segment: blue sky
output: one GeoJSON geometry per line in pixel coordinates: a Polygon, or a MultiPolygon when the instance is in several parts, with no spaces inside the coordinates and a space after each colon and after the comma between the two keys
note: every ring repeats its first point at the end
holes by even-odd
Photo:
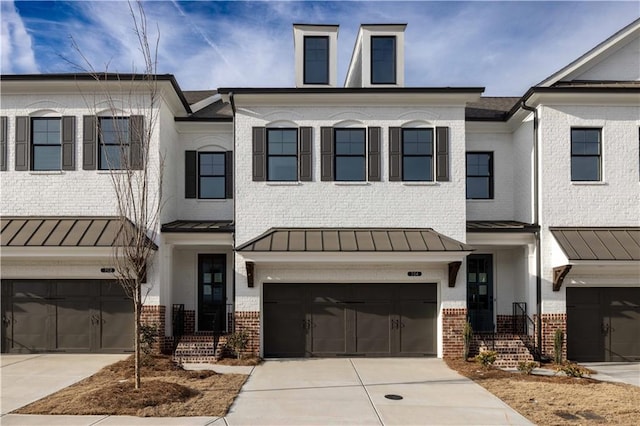
{"type": "MultiPolygon", "coordinates": [[[[339,24],[338,49],[338,82],[342,85],[359,25],[363,23],[408,23],[405,38],[405,81],[407,86],[484,86],[489,96],[520,96],[530,87],[564,66],[640,16],[640,2],[491,2],[423,1],[393,2],[231,1],[145,1],[144,5],[152,35],[159,31],[158,73],[173,73],[184,90],[211,89],[218,87],[293,87],[294,79],[292,23],[339,24]]],[[[122,73],[142,71],[140,57],[127,1],[60,1],[50,2],[1,0],[2,40],[1,73],[16,73],[78,72],[69,62],[81,62],[72,45],[72,38],[96,69],[122,73]]]]}

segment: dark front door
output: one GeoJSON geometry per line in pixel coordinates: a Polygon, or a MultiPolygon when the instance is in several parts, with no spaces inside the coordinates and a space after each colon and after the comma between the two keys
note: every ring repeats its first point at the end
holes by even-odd
{"type": "Polygon", "coordinates": [[[471,255],[467,257],[467,305],[469,320],[474,331],[479,332],[494,332],[493,311],[492,257],[489,253],[480,255],[471,255]]]}
{"type": "Polygon", "coordinates": [[[582,288],[568,287],[567,292],[567,356],[570,360],[585,362],[608,361],[640,361],[640,288],[582,288]]]}
{"type": "Polygon", "coordinates": [[[264,354],[271,357],[324,356],[411,356],[436,355],[437,285],[432,283],[420,284],[275,284],[269,283],[264,285],[263,304],[264,334],[264,354]]]}
{"type": "Polygon", "coordinates": [[[226,284],[226,254],[198,254],[198,329],[201,331],[207,331],[220,332],[224,331],[226,324],[226,296],[225,292],[226,284]]]}

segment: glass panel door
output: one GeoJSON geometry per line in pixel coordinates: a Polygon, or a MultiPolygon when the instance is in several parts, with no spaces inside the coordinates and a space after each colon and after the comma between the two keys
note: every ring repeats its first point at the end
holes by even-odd
{"type": "Polygon", "coordinates": [[[479,332],[489,332],[494,331],[493,314],[493,296],[492,273],[492,255],[487,254],[485,255],[470,255],[467,259],[467,304],[469,319],[474,331],[479,332]]]}
{"type": "Polygon", "coordinates": [[[221,332],[225,330],[226,296],[225,292],[226,284],[226,255],[222,254],[198,254],[198,330],[203,331],[208,331],[221,332]]]}

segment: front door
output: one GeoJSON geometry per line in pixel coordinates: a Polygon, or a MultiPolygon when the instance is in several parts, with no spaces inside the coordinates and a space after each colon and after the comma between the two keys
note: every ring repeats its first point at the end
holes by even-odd
{"type": "Polygon", "coordinates": [[[225,330],[226,297],[225,293],[226,273],[226,254],[198,254],[198,330],[205,331],[221,332],[225,330]]]}
{"type": "Polygon", "coordinates": [[[481,255],[469,255],[467,258],[467,305],[469,320],[471,324],[472,328],[475,332],[494,332],[493,313],[493,296],[492,273],[492,254],[483,254],[481,255]]]}

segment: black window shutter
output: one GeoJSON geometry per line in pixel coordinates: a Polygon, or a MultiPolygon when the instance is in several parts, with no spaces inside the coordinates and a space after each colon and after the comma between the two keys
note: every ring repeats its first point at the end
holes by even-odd
{"type": "Polygon", "coordinates": [[[449,154],[448,150],[449,142],[449,127],[436,127],[436,181],[450,181],[449,172],[449,154]]]}
{"type": "Polygon", "coordinates": [[[228,150],[225,154],[225,198],[229,199],[233,199],[233,152],[228,150]]]}
{"type": "Polygon", "coordinates": [[[15,144],[15,171],[25,171],[29,169],[29,123],[30,125],[29,117],[23,116],[18,116],[16,119],[15,144]]]}
{"type": "Polygon", "coordinates": [[[8,120],[6,116],[2,116],[0,119],[0,171],[7,171],[7,155],[8,133],[8,120]]]}
{"type": "Polygon", "coordinates": [[[332,127],[321,127],[321,181],[334,181],[334,133],[332,127]]]}
{"type": "Polygon", "coordinates": [[[368,127],[368,181],[381,181],[381,158],[380,154],[381,142],[381,127],[368,127]]]}
{"type": "Polygon", "coordinates": [[[299,131],[300,136],[299,147],[299,177],[300,181],[312,181],[312,127],[301,127],[299,131]]]}
{"type": "Polygon", "coordinates": [[[75,170],[75,116],[62,116],[62,170],[75,170]]]}
{"type": "Polygon", "coordinates": [[[253,181],[266,181],[266,128],[262,127],[254,127],[253,130],[252,142],[253,156],[253,162],[252,177],[253,181]]]}
{"type": "Polygon", "coordinates": [[[402,162],[401,139],[401,128],[397,127],[389,127],[389,181],[402,181],[402,162]]]}
{"type": "Polygon", "coordinates": [[[97,166],[97,116],[83,116],[83,170],[96,170],[97,166]]]}
{"type": "Polygon", "coordinates": [[[196,151],[185,151],[185,198],[192,199],[197,197],[197,155],[196,151]]]}
{"type": "Polygon", "coordinates": [[[129,128],[130,134],[130,165],[132,170],[141,170],[143,166],[145,154],[144,150],[145,146],[149,147],[149,141],[145,141],[144,122],[144,117],[139,115],[130,116],[130,124],[129,128]]]}

